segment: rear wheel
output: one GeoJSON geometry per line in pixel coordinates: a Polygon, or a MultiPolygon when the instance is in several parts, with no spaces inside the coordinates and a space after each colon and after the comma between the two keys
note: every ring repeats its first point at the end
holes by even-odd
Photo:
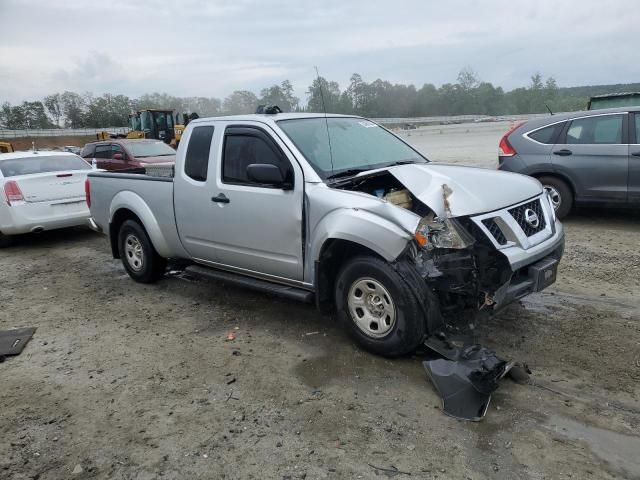
{"type": "Polygon", "coordinates": [[[9,247],[12,243],[12,237],[4,234],[0,233],[0,248],[4,248],[9,247]]]}
{"type": "Polygon", "coordinates": [[[403,279],[387,262],[374,257],[363,256],[355,258],[345,265],[339,274],[336,283],[336,305],[340,320],[344,323],[352,337],[364,348],[379,355],[394,357],[410,353],[423,341],[426,331],[425,319],[418,301],[403,279]]]}
{"type": "Polygon", "coordinates": [[[122,225],[119,231],[118,240],[119,254],[125,269],[132,279],[141,283],[153,283],[163,276],[166,268],[166,259],[159,256],[152,244],[144,228],[137,222],[133,220],[127,220],[122,225]]]}
{"type": "Polygon", "coordinates": [[[562,180],[556,177],[546,176],[538,178],[542,184],[544,189],[549,193],[554,208],[556,212],[556,216],[561,219],[568,215],[573,205],[573,193],[567,184],[562,180]]]}

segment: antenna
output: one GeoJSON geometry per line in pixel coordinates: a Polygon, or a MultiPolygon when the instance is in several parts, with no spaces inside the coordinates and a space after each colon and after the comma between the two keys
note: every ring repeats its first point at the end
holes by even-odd
{"type": "Polygon", "coordinates": [[[321,78],[319,74],[318,67],[314,66],[316,73],[319,87],[320,91],[321,101],[324,115],[326,131],[328,140],[329,151],[330,155],[331,169],[333,175],[334,172],[334,168],[332,152],[332,147],[329,128],[328,123],[326,107],[324,99],[322,84],[321,78]]]}
{"type": "Polygon", "coordinates": [[[550,115],[554,115],[552,111],[546,103],[544,103],[544,104],[546,108],[550,114],[550,115]]]}

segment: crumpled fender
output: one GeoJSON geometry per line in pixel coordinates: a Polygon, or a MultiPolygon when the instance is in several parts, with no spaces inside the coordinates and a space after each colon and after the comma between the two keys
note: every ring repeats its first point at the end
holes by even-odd
{"type": "Polygon", "coordinates": [[[389,262],[393,261],[403,252],[412,236],[410,232],[401,228],[396,224],[375,213],[359,208],[340,208],[330,212],[318,223],[312,235],[311,254],[314,261],[318,260],[324,243],[330,239],[341,239],[360,244],[372,250],[389,262]]]}
{"type": "Polygon", "coordinates": [[[141,221],[154,247],[160,256],[167,257],[172,255],[171,249],[152,211],[143,199],[137,194],[131,191],[119,191],[113,198],[110,206],[109,215],[110,224],[116,212],[121,209],[126,209],[132,211],[141,221]]]}

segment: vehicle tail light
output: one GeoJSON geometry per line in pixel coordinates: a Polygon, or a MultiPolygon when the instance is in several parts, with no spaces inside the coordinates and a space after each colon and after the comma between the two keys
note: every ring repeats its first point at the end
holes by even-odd
{"type": "Polygon", "coordinates": [[[86,178],[85,183],[85,197],[87,205],[90,209],[91,205],[91,201],[90,184],[89,178],[86,178]]]}
{"type": "Polygon", "coordinates": [[[525,122],[516,122],[505,134],[501,139],[499,143],[499,156],[513,156],[517,153],[508,140],[509,135],[523,124],[525,122]]]}
{"type": "Polygon", "coordinates": [[[7,203],[10,205],[14,202],[19,202],[24,201],[24,197],[18,185],[15,181],[7,181],[4,185],[4,191],[7,203]]]}

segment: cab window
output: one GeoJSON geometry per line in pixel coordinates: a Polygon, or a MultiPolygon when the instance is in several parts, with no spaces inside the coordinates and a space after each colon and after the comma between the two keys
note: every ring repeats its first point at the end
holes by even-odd
{"type": "Polygon", "coordinates": [[[105,145],[97,145],[95,149],[95,153],[94,158],[109,159],[111,158],[111,145],[107,144],[105,145]]]}
{"type": "Polygon", "coordinates": [[[185,158],[185,174],[194,180],[203,182],[207,180],[209,156],[214,128],[213,126],[203,126],[199,127],[195,127],[190,135],[189,142],[185,158]]]}
{"type": "Polygon", "coordinates": [[[293,175],[288,161],[271,139],[259,129],[245,128],[228,128],[225,134],[222,169],[222,179],[225,183],[245,185],[259,185],[247,176],[247,167],[252,164],[271,164],[279,168],[285,178],[291,179],[293,175]]]}

